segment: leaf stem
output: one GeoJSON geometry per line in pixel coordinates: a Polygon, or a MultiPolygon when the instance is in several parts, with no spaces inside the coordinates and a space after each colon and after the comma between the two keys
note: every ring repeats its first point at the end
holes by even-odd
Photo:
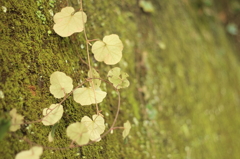
{"type": "Polygon", "coordinates": [[[38,120],[30,122],[25,122],[21,124],[18,125],[27,124],[37,123],[43,121],[44,118],[48,116],[51,112],[64,102],[74,91],[75,90],[81,86],[85,83],[89,81],[86,80],[80,84],[76,87],[68,94],[66,94],[60,103],[59,103],[53,108],[42,118],[38,120]]]}
{"type": "Polygon", "coordinates": [[[126,129],[123,127],[114,127],[110,130],[121,129],[126,129]]]}
{"type": "MultiPolygon", "coordinates": [[[[93,79],[99,79],[112,86],[115,91],[117,92],[118,98],[117,110],[116,111],[115,117],[110,128],[103,134],[99,137],[101,138],[96,139],[93,141],[88,142],[87,144],[81,145],[74,145],[74,141],[71,141],[71,143],[69,147],[64,147],[60,148],[54,147],[41,146],[45,149],[54,150],[65,150],[73,148],[81,147],[87,145],[97,142],[100,139],[104,137],[113,130],[116,129],[124,129],[124,127],[114,127],[118,118],[121,104],[121,100],[120,93],[117,87],[119,86],[117,84],[116,88],[113,84],[106,80],[101,78],[94,78],[93,75],[90,58],[89,51],[89,46],[91,41],[95,41],[98,39],[88,40],[85,28],[85,24],[83,23],[84,24],[83,27],[84,36],[86,41],[86,46],[87,52],[88,64],[87,64],[89,68],[91,78],[84,79],[86,80],[80,84],[75,88],[68,94],[65,94],[64,98],[62,99],[60,103],[58,103],[56,107],[50,110],[51,111],[47,113],[45,117],[49,114],[56,108],[64,102],[74,91],[85,83],[87,82],[91,82],[91,83],[95,98],[95,102],[97,111],[97,115],[100,115],[100,113],[96,99],[96,97],[93,79]]],[[[31,145],[39,145],[35,143],[24,137],[23,140],[27,142],[31,145]]],[[[82,0],[80,0],[80,9],[82,12],[83,15],[83,7],[82,0]]],[[[26,125],[26,123],[30,123],[41,122],[42,121],[44,117],[41,119],[36,121],[30,122],[25,122],[26,125]]],[[[82,20],[84,21],[83,18],[82,20]]]]}
{"type": "MultiPolygon", "coordinates": [[[[84,146],[89,145],[96,142],[100,139],[104,137],[114,129],[123,129],[120,127],[114,127],[116,123],[119,113],[121,104],[121,99],[119,90],[115,87],[114,88],[113,84],[104,79],[100,78],[91,78],[94,79],[99,79],[112,86],[117,93],[118,95],[118,104],[117,109],[114,120],[111,126],[104,134],[100,136],[101,137],[93,141],[88,142],[87,144],[81,145],[71,145],[68,147],[56,148],[58,147],[51,147],[43,146],[44,149],[53,150],[65,150],[73,148],[81,147],[84,146]]],[[[23,139],[32,145],[39,145],[29,140],[23,139]]],[[[73,91],[68,94],[68,95],[72,93],[72,92],[83,84],[82,82],[82,84],[76,87],[73,91]]],[[[87,80],[83,83],[87,82],[88,79],[85,79],[87,80]]],[[[73,143],[72,141],[71,143],[73,143]]]]}
{"type": "MultiPolygon", "coordinates": [[[[93,74],[90,60],[89,49],[89,45],[88,45],[90,41],[91,40],[88,40],[86,32],[84,20],[82,15],[83,29],[84,35],[86,42],[86,46],[87,52],[88,64],[91,78],[92,76],[93,78],[93,74]]],[[[99,108],[97,103],[95,90],[94,86],[94,82],[92,80],[90,81],[91,83],[94,94],[95,102],[97,113],[98,115],[99,113],[99,108]]],[[[82,0],[80,2],[80,8],[82,12],[83,15],[83,5],[82,0]]]]}

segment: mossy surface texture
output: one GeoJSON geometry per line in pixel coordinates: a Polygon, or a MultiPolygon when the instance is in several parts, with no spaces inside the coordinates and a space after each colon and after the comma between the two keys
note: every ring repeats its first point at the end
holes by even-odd
{"type": "MultiPolygon", "coordinates": [[[[121,89],[121,108],[117,126],[122,126],[128,119],[132,124],[130,135],[126,140],[122,140],[122,130],[114,130],[114,134],[109,134],[99,142],[84,147],[62,150],[45,149],[41,159],[55,159],[82,158],[91,159],[95,158],[104,159],[128,158],[138,159],[142,158],[171,159],[224,159],[229,158],[236,159],[240,158],[240,116],[240,66],[239,55],[234,49],[221,25],[216,18],[197,14],[196,8],[189,1],[160,0],[153,0],[152,3],[155,9],[154,13],[145,13],[135,1],[121,1],[117,0],[107,1],[92,0],[83,2],[84,10],[88,16],[86,27],[88,39],[102,39],[103,35],[118,34],[124,45],[123,58],[117,66],[129,74],[131,85],[128,89],[121,89]]],[[[0,89],[4,94],[4,98],[0,98],[0,112],[2,118],[9,118],[8,112],[14,107],[24,117],[25,121],[33,121],[42,118],[42,109],[58,102],[49,92],[49,76],[55,71],[61,71],[72,77],[75,85],[87,77],[88,66],[80,60],[80,56],[86,62],[87,55],[83,33],[75,34],[67,38],[62,38],[53,32],[53,20],[49,12],[51,8],[55,14],[68,3],[43,0],[28,0],[18,1],[10,0],[4,2],[0,2],[0,6],[6,6],[7,12],[0,11],[0,30],[1,34],[0,43],[0,89]]],[[[56,131],[54,143],[49,143],[47,137],[52,128],[39,123],[22,125],[21,129],[14,133],[8,133],[0,143],[0,158],[7,159],[13,158],[18,152],[29,149],[31,145],[24,141],[23,137],[44,146],[57,148],[68,147],[71,142],[66,136],[66,128],[69,124],[80,120],[85,115],[91,116],[96,111],[94,106],[81,106],[73,101],[71,96],[63,104],[65,112],[56,131]]],[[[107,123],[111,124],[116,113],[117,97],[106,84],[108,95],[100,107],[107,123]]],[[[102,78],[106,78],[106,74],[111,67],[96,62],[91,54],[92,64],[98,68],[102,78]]]]}

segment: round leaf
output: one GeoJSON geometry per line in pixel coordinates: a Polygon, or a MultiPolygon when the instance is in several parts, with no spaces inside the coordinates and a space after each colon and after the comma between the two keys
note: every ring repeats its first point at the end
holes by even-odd
{"type": "Polygon", "coordinates": [[[105,98],[107,93],[103,91],[99,90],[93,90],[93,88],[89,88],[83,87],[85,88],[77,88],[73,93],[73,97],[76,102],[81,104],[82,105],[90,105],[96,103],[100,103],[105,98]]]}
{"type": "Polygon", "coordinates": [[[84,28],[84,23],[86,23],[87,19],[87,17],[85,13],[81,11],[74,13],[74,8],[70,7],[66,7],[62,9],[61,12],[55,14],[53,18],[55,23],[53,27],[54,31],[59,35],[63,37],[67,37],[71,35],[76,32],[82,32],[84,28]]]}
{"type": "Polygon", "coordinates": [[[47,126],[52,125],[53,125],[61,119],[63,114],[63,106],[58,104],[53,104],[48,108],[44,108],[43,111],[43,115],[46,116],[42,119],[42,123],[47,126]]]}
{"type": "Polygon", "coordinates": [[[73,88],[72,79],[64,73],[62,72],[57,71],[52,74],[51,73],[50,80],[50,84],[51,82],[50,89],[50,93],[54,95],[55,98],[60,98],[64,97],[66,93],[70,93],[71,92],[73,88]]]}
{"type": "Polygon", "coordinates": [[[112,35],[105,36],[103,39],[103,41],[98,41],[94,43],[92,47],[92,51],[96,60],[100,62],[104,61],[105,63],[109,65],[113,65],[117,63],[121,60],[122,56],[123,45],[120,39],[119,40],[119,36],[115,34],[110,34],[112,35]]]}
{"type": "Polygon", "coordinates": [[[104,122],[104,118],[102,116],[98,115],[93,115],[91,120],[88,116],[84,116],[81,121],[86,126],[88,130],[88,132],[90,136],[90,140],[94,141],[95,140],[100,141],[101,139],[100,135],[104,132],[105,128],[104,122]]]}
{"type": "Polygon", "coordinates": [[[16,155],[15,159],[40,159],[40,157],[43,152],[43,148],[39,146],[35,146],[33,147],[29,150],[22,151],[16,155]]]}
{"type": "Polygon", "coordinates": [[[71,140],[75,142],[79,145],[83,145],[88,143],[89,141],[89,136],[87,127],[83,124],[78,122],[74,123],[73,123],[68,126],[66,131],[67,135],[71,140]]]}

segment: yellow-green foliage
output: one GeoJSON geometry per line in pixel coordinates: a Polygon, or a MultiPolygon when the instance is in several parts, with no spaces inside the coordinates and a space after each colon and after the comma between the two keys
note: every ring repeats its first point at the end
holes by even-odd
{"type": "MultiPolygon", "coordinates": [[[[85,42],[82,36],[74,35],[68,38],[62,38],[55,34],[52,28],[53,24],[52,17],[48,10],[52,8],[47,1],[42,0],[40,5],[38,1],[29,1],[18,3],[14,1],[4,2],[3,6],[7,7],[7,13],[1,12],[2,22],[1,27],[4,37],[1,38],[1,63],[3,67],[1,67],[1,88],[5,96],[0,107],[3,112],[8,113],[12,108],[16,108],[20,114],[24,116],[25,121],[31,121],[36,120],[42,117],[42,109],[48,107],[53,103],[59,102],[49,93],[49,78],[50,74],[57,70],[62,71],[71,76],[75,85],[87,75],[87,67],[80,59],[80,57],[86,60],[86,49],[84,49],[85,42]],[[39,18],[39,12],[46,17],[43,24],[43,19],[39,18]]],[[[94,113],[94,109],[90,108],[83,108],[78,104],[74,102],[70,98],[63,105],[66,110],[66,114],[56,130],[54,143],[49,143],[47,137],[52,128],[45,127],[40,123],[32,124],[29,126],[23,124],[22,129],[13,134],[9,132],[2,142],[6,144],[0,148],[1,155],[5,158],[12,158],[17,153],[23,150],[29,150],[29,145],[21,138],[25,136],[34,142],[45,146],[54,147],[68,147],[69,140],[66,136],[66,128],[71,122],[80,120],[83,115],[94,113]]],[[[118,134],[117,130],[116,132],[108,137],[103,141],[92,146],[87,146],[83,148],[77,148],[69,150],[59,151],[44,151],[43,158],[72,158],[76,155],[82,156],[102,158],[117,158],[121,152],[121,146],[116,146],[116,143],[124,144],[121,135],[121,130],[118,134]]],[[[119,29],[110,29],[111,27],[99,28],[99,23],[107,23],[118,22],[114,18],[110,20],[104,19],[99,20],[100,16],[96,15],[93,6],[90,2],[86,2],[84,7],[91,16],[92,23],[88,24],[87,29],[92,30],[97,27],[99,32],[88,31],[90,37],[101,37],[110,32],[119,32],[119,29]]],[[[109,97],[104,103],[100,105],[101,109],[111,115],[106,116],[106,120],[110,126],[117,104],[117,98],[109,97]]],[[[97,2],[101,8],[107,8],[115,5],[108,3],[101,3],[97,2]]],[[[129,118],[129,115],[122,114],[119,123],[129,118]]],[[[99,13],[103,16],[107,16],[111,10],[106,10],[99,13]]],[[[57,4],[53,10],[57,12],[61,5],[67,5],[63,2],[62,4],[57,4]]],[[[127,103],[121,105],[125,110],[127,103]]]]}
{"type": "MultiPolygon", "coordinates": [[[[117,0],[109,1],[92,0],[84,2],[84,9],[89,17],[87,25],[88,37],[93,38],[114,33],[118,34],[123,42],[125,47],[123,51],[124,57],[119,66],[128,72],[131,84],[126,93],[122,93],[122,108],[118,122],[123,124],[127,119],[134,124],[131,130],[131,135],[129,139],[122,141],[121,132],[116,131],[111,135],[106,136],[101,142],[80,148],[56,151],[52,150],[44,151],[42,157],[47,159],[58,158],[110,158],[150,158],[154,156],[158,158],[194,158],[198,159],[207,158],[217,159],[234,158],[239,158],[239,151],[240,145],[238,128],[239,124],[239,94],[240,90],[239,59],[235,56],[222,28],[213,16],[211,20],[204,16],[199,19],[198,11],[194,11],[189,1],[161,0],[152,0],[155,11],[151,13],[144,13],[134,1],[121,1],[117,0]],[[158,44],[162,42],[166,45],[165,49],[161,49],[158,44]]],[[[49,92],[49,75],[57,70],[64,72],[72,77],[75,85],[82,79],[87,76],[87,66],[79,60],[79,55],[86,61],[86,53],[83,36],[74,35],[64,39],[56,35],[52,30],[53,22],[48,10],[52,8],[47,0],[42,0],[43,9],[39,8],[35,0],[25,0],[20,2],[13,0],[9,0],[0,3],[7,8],[7,13],[0,12],[1,43],[0,56],[1,68],[0,88],[4,93],[4,99],[0,99],[0,110],[3,115],[14,108],[28,120],[39,119],[42,114],[41,110],[57,101],[49,92]],[[40,10],[46,17],[46,24],[35,14],[40,10]]],[[[54,143],[49,143],[47,139],[48,133],[52,130],[48,127],[43,127],[41,123],[24,126],[14,134],[8,133],[1,142],[0,153],[2,158],[12,158],[20,151],[30,149],[28,144],[20,138],[26,136],[31,140],[46,146],[53,146],[66,147],[69,140],[61,130],[65,130],[69,123],[80,120],[83,114],[93,114],[92,108],[82,108],[70,98],[63,104],[67,111],[56,131],[54,143]]],[[[116,108],[116,100],[113,93],[113,97],[108,97],[100,106],[102,110],[110,115],[105,115],[105,121],[112,121],[116,108]]],[[[58,12],[60,8],[66,6],[66,1],[55,4],[54,12],[58,12]]],[[[102,72],[110,70],[98,65],[102,72]]],[[[112,94],[110,89],[107,94],[112,94]]]]}

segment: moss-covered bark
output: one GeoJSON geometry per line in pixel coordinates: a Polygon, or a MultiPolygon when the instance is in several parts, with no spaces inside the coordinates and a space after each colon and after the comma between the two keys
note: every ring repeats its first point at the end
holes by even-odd
{"type": "MultiPolygon", "coordinates": [[[[239,131],[234,129],[239,126],[239,108],[240,78],[239,69],[240,65],[229,43],[221,26],[214,16],[199,16],[190,3],[184,1],[152,0],[155,8],[155,13],[144,13],[136,1],[105,1],[93,0],[84,2],[84,9],[88,17],[86,28],[88,39],[96,39],[114,33],[119,35],[124,44],[123,58],[118,65],[130,75],[131,87],[121,90],[121,109],[117,125],[121,126],[128,119],[133,125],[130,136],[126,141],[122,140],[121,130],[117,130],[112,134],[107,136],[100,142],[84,147],[65,150],[45,150],[41,158],[106,158],[110,159],[121,158],[217,158],[238,158],[239,154],[239,131]],[[162,48],[161,43],[165,43],[166,49],[162,48]]],[[[1,67],[0,72],[0,88],[5,96],[0,102],[1,117],[7,117],[7,113],[13,108],[17,109],[20,114],[24,115],[26,121],[33,121],[42,117],[42,109],[57,101],[49,92],[49,75],[55,71],[61,71],[72,77],[75,85],[86,76],[88,68],[80,59],[86,60],[86,50],[83,33],[79,33],[67,38],[62,38],[55,34],[52,28],[53,22],[49,10],[57,12],[68,3],[64,2],[55,3],[45,0],[30,0],[18,2],[13,0],[0,2],[0,6],[6,6],[7,12],[0,12],[1,49],[0,56],[1,67]]],[[[30,147],[28,143],[22,140],[24,136],[36,143],[50,147],[69,147],[70,140],[66,137],[65,128],[71,123],[79,120],[86,114],[90,116],[95,112],[94,107],[83,107],[73,101],[71,96],[64,104],[65,114],[58,127],[55,140],[52,144],[47,141],[47,136],[51,128],[44,126],[40,123],[32,124],[30,128],[26,130],[27,124],[15,133],[8,133],[1,143],[0,152],[2,158],[14,158],[15,154],[30,147]]],[[[117,99],[111,89],[107,87],[108,96],[100,106],[108,124],[112,123],[116,110],[117,99]]],[[[99,69],[101,77],[105,77],[110,67],[96,62],[91,58],[94,64],[99,69]]]]}
{"type": "MultiPolygon", "coordinates": [[[[86,60],[86,49],[84,37],[82,33],[74,35],[68,38],[62,38],[55,34],[52,28],[53,24],[52,18],[49,12],[51,9],[55,12],[59,11],[61,7],[66,5],[66,2],[58,3],[54,3],[44,0],[36,0],[19,2],[15,1],[7,1],[0,4],[8,9],[6,13],[1,11],[1,30],[2,34],[1,41],[1,89],[4,93],[5,97],[1,101],[1,112],[4,117],[13,108],[17,108],[18,112],[24,116],[26,121],[33,121],[42,117],[42,109],[58,101],[52,97],[49,92],[49,78],[50,74],[57,70],[64,72],[73,78],[75,86],[86,77],[87,67],[80,59],[86,60]]],[[[20,138],[25,136],[32,141],[39,144],[50,147],[68,147],[70,142],[66,135],[65,130],[68,125],[73,122],[78,121],[85,115],[91,116],[95,111],[95,107],[83,107],[73,102],[71,97],[64,104],[65,114],[59,125],[54,143],[47,142],[47,136],[51,128],[43,126],[41,123],[31,124],[30,128],[26,129],[27,125],[23,125],[22,129],[13,134],[9,133],[2,142],[2,145],[0,150],[3,158],[13,158],[15,154],[25,149],[29,149],[29,145],[20,138]]],[[[118,34],[125,44],[127,39],[131,37],[122,27],[127,23],[128,15],[122,15],[120,7],[113,2],[84,2],[84,9],[88,16],[88,22],[86,26],[89,39],[97,38],[102,39],[103,36],[114,33],[118,34]]],[[[122,140],[121,131],[116,131],[113,135],[109,135],[101,142],[88,146],[61,151],[55,151],[48,150],[44,151],[43,158],[79,158],[79,156],[90,158],[116,158],[130,154],[135,150],[125,149],[129,145],[122,140]]],[[[109,125],[113,122],[114,114],[116,113],[117,99],[109,88],[108,96],[104,103],[100,105],[104,115],[110,114],[104,118],[109,125]]],[[[130,55],[123,58],[122,69],[129,70],[134,68],[134,64],[130,67],[125,66],[129,62],[134,61],[133,54],[133,47],[126,47],[124,53],[130,55]],[[125,60],[128,58],[133,60],[125,60]]],[[[131,108],[129,111],[122,111],[120,115],[121,116],[117,123],[120,127],[126,120],[135,115],[130,113],[131,108]]],[[[94,62],[95,67],[97,64],[102,77],[105,78],[106,74],[110,67],[94,62]]],[[[135,114],[139,117],[136,99],[134,97],[134,90],[128,96],[135,107],[135,114]]],[[[121,109],[128,109],[130,103],[126,98],[128,97],[123,95],[121,109]]],[[[135,32],[135,24],[131,23],[128,31],[135,32]]],[[[133,75],[134,71],[130,74],[133,75]]]]}

